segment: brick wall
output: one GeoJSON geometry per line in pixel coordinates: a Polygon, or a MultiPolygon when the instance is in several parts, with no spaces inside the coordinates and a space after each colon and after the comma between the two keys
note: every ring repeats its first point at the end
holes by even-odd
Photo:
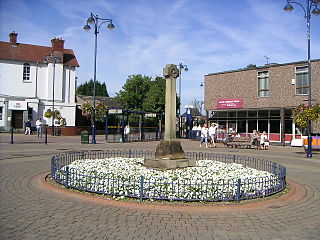
{"type": "MultiPolygon", "coordinates": [[[[295,95],[295,85],[292,85],[292,79],[296,79],[295,67],[300,66],[306,66],[306,62],[277,65],[260,68],[235,71],[205,75],[205,110],[216,110],[216,104],[218,99],[235,98],[243,98],[244,105],[243,106],[244,109],[270,108],[288,108],[297,106],[303,103],[308,103],[304,100],[308,99],[308,95],[295,95]],[[269,81],[270,85],[269,92],[269,97],[259,98],[258,95],[258,82],[257,73],[261,71],[269,71],[269,81]]],[[[312,62],[312,99],[317,100],[314,102],[320,102],[320,60],[312,62]]]]}

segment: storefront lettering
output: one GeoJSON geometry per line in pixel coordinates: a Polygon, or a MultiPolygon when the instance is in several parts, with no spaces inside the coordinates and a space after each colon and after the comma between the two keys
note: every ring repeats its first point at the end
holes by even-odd
{"type": "Polygon", "coordinates": [[[243,108],[243,99],[241,98],[232,98],[230,99],[218,99],[217,102],[217,109],[221,109],[236,108],[243,108]]]}

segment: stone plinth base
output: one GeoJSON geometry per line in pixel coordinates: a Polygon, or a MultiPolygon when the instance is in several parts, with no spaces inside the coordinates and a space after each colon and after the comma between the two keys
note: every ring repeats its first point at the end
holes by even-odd
{"type": "Polygon", "coordinates": [[[173,140],[171,141],[165,140],[161,140],[159,144],[156,149],[155,156],[156,159],[185,159],[186,157],[183,149],[182,148],[180,141],[173,140]]]}
{"type": "Polygon", "coordinates": [[[144,162],[144,166],[146,167],[162,169],[170,169],[183,168],[192,166],[196,166],[196,160],[186,159],[186,156],[179,141],[172,141],[162,140],[158,146],[157,147],[155,154],[155,159],[145,159],[144,162]]]}
{"type": "Polygon", "coordinates": [[[196,160],[190,159],[145,159],[144,162],[144,166],[146,167],[158,169],[172,169],[183,168],[187,167],[196,166],[196,160]]]}

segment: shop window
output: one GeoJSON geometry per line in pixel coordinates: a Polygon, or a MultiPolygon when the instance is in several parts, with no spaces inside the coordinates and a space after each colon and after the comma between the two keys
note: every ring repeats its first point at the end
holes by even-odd
{"type": "Polygon", "coordinates": [[[258,113],[258,117],[261,118],[268,118],[268,113],[269,115],[268,110],[259,110],[258,113]]]}
{"type": "Polygon", "coordinates": [[[242,133],[246,133],[246,120],[238,120],[237,123],[237,132],[242,133]]]}
{"type": "Polygon", "coordinates": [[[247,118],[247,111],[238,111],[237,113],[237,117],[240,118],[247,118]]]}
{"type": "Polygon", "coordinates": [[[258,97],[269,97],[269,76],[268,71],[264,71],[262,72],[258,72],[258,97]]]}
{"type": "Polygon", "coordinates": [[[285,117],[287,118],[291,118],[292,116],[292,109],[285,109],[285,117]]]}
{"type": "Polygon", "coordinates": [[[292,121],[293,123],[292,119],[290,120],[285,120],[285,133],[288,134],[292,134],[292,121]]]}
{"type": "Polygon", "coordinates": [[[234,111],[230,111],[232,112],[228,112],[228,118],[236,118],[236,112],[234,111]]]}
{"type": "Polygon", "coordinates": [[[270,133],[280,133],[280,120],[270,120],[270,133]]]}
{"type": "Polygon", "coordinates": [[[30,64],[26,63],[23,65],[23,81],[30,81],[30,64]]]}
{"type": "Polygon", "coordinates": [[[227,112],[223,111],[219,112],[217,112],[217,117],[224,118],[222,117],[227,117],[227,112]]]}
{"type": "Polygon", "coordinates": [[[280,118],[280,110],[270,110],[270,117],[275,118],[280,118]]]}
{"type": "Polygon", "coordinates": [[[225,121],[218,121],[219,127],[221,130],[221,131],[225,132],[228,130],[226,129],[227,125],[226,127],[227,122],[225,121]]]}
{"type": "Polygon", "coordinates": [[[251,133],[254,131],[252,130],[257,130],[257,120],[248,120],[248,132],[251,133]]]}
{"type": "Polygon", "coordinates": [[[256,118],[257,116],[257,111],[248,111],[248,117],[251,118],[256,118]]]}
{"type": "Polygon", "coordinates": [[[295,84],[296,88],[296,95],[307,95],[309,92],[308,75],[308,66],[305,66],[301,67],[296,67],[296,80],[295,84]]]}
{"type": "Polygon", "coordinates": [[[0,107],[0,120],[3,120],[3,107],[0,107]]]}
{"type": "Polygon", "coordinates": [[[258,123],[258,131],[260,131],[262,133],[264,131],[268,132],[268,120],[259,120],[258,123]]]}

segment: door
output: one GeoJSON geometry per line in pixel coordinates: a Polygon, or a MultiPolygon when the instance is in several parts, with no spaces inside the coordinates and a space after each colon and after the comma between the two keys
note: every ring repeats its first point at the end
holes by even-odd
{"type": "Polygon", "coordinates": [[[12,110],[12,127],[15,128],[22,129],[23,127],[23,111],[19,110],[12,110]]]}

